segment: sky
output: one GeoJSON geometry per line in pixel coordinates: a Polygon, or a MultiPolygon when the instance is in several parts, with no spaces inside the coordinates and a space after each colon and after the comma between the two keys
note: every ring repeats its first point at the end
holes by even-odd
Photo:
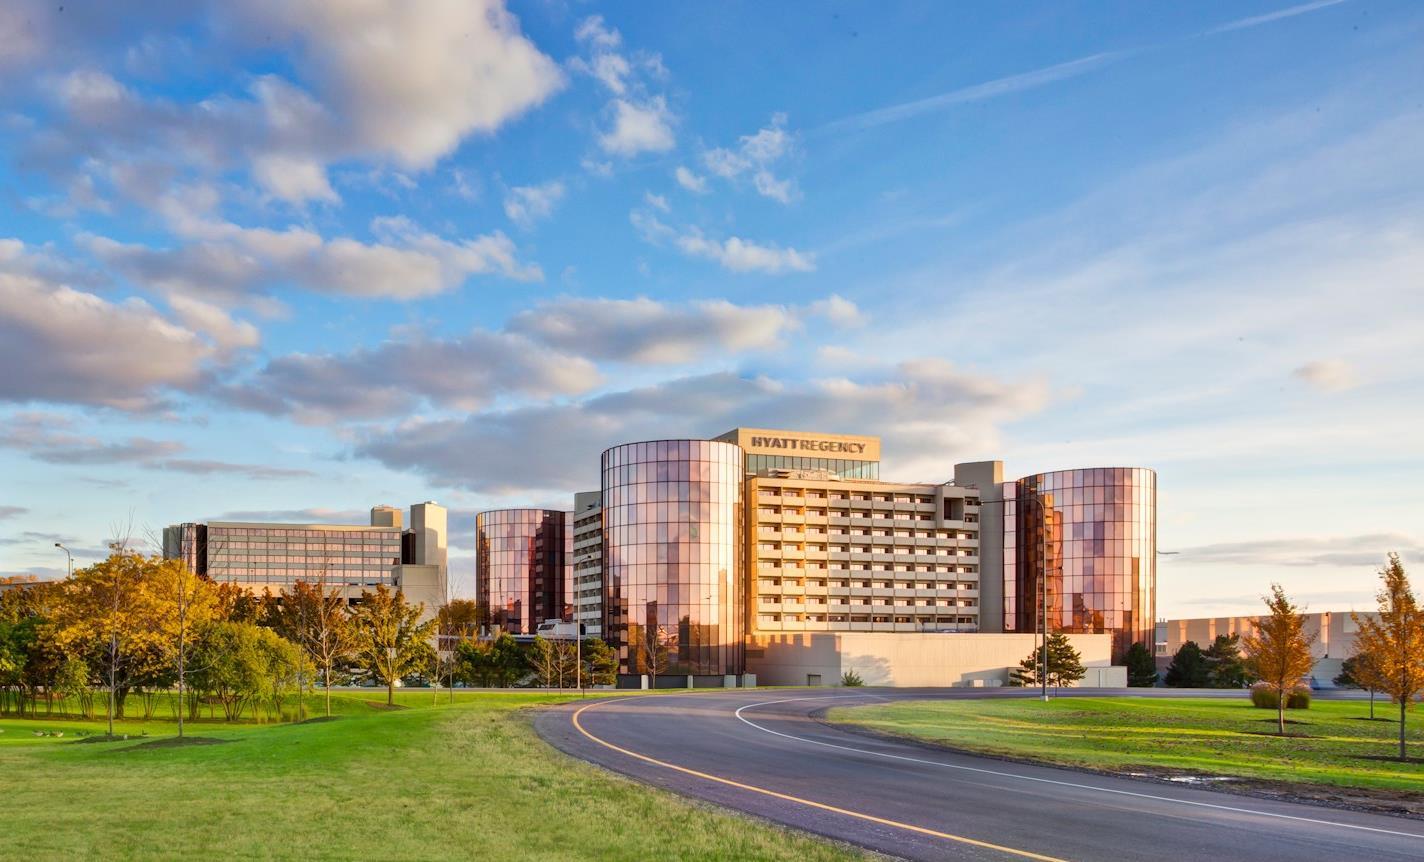
{"type": "Polygon", "coordinates": [[[657,4],[487,0],[11,3],[0,5],[0,546],[0,573],[64,574],[63,541],[85,565],[116,535],[151,538],[169,523],[222,518],[362,522],[370,506],[436,500],[452,509],[452,575],[463,590],[473,587],[473,512],[508,506],[570,507],[572,492],[596,487],[599,451],[630,439],[715,435],[738,425],[881,435],[885,479],[946,482],[957,460],[1003,459],[1007,477],[1073,467],[1147,465],[1159,475],[1159,617],[1253,612],[1273,581],[1311,610],[1368,608],[1387,551],[1424,564],[1424,7],[1385,0],[1208,3],[778,3],[657,4]]]}

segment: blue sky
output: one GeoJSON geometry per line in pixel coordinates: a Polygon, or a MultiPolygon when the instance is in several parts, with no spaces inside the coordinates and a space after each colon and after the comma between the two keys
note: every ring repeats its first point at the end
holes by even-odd
{"type": "Polygon", "coordinates": [[[91,561],[116,529],[143,536],[171,522],[224,516],[359,520],[370,505],[436,499],[455,510],[454,574],[472,580],[472,511],[507,505],[568,505],[570,493],[595,485],[597,452],[629,438],[712,435],[739,424],[882,434],[887,478],[942,482],[958,459],[1002,458],[1009,474],[1129,463],[1158,469],[1161,547],[1159,615],[1251,611],[1274,580],[1315,610],[1365,606],[1386,551],[1424,561],[1424,341],[1424,11],[1409,2],[1130,4],[700,4],[666,10],[631,4],[273,1],[244,4],[6,4],[0,15],[0,387],[0,572],[62,572],[61,539],[91,561]]]}

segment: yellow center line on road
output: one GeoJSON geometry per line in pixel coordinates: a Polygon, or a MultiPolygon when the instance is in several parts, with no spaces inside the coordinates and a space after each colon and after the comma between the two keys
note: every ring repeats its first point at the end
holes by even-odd
{"type": "Polygon", "coordinates": [[[583,713],[609,702],[600,702],[583,706],[575,711],[571,723],[586,738],[611,750],[647,763],[713,782],[809,807],[937,838],[995,851],[1021,858],[1036,860],[1040,862],[1068,862],[1062,859],[1008,847],[898,821],[892,820],[815,801],[744,783],[670,763],[615,745],[589,732],[580,721],[583,713]]]}

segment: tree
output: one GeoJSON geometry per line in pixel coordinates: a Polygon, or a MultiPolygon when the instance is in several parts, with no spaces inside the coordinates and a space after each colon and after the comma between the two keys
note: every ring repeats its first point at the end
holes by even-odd
{"type": "Polygon", "coordinates": [[[1311,650],[1314,636],[1304,633],[1305,618],[1289,600],[1279,584],[1272,584],[1272,596],[1263,598],[1270,612],[1269,617],[1253,622],[1254,632],[1241,640],[1246,656],[1245,669],[1278,696],[1278,734],[1285,735],[1285,712],[1291,691],[1299,687],[1303,678],[1308,675],[1313,665],[1311,650]]]}
{"type": "Polygon", "coordinates": [[[1332,680],[1334,684],[1341,687],[1365,689],[1369,694],[1370,719],[1375,720],[1375,694],[1380,688],[1380,681],[1376,664],[1369,653],[1360,651],[1357,642],[1354,655],[1343,660],[1340,673],[1332,680]]]}
{"type": "Polygon", "coordinates": [[[454,701],[453,682],[461,661],[457,653],[457,647],[460,643],[473,637],[478,630],[480,619],[479,605],[473,600],[449,598],[450,587],[447,582],[447,594],[445,603],[437,610],[437,654],[440,658],[450,687],[450,703],[454,701]]]}
{"type": "Polygon", "coordinates": [[[153,575],[165,562],[160,558],[143,556],[126,548],[122,543],[115,543],[107,560],[79,570],[64,582],[62,599],[55,606],[53,632],[56,643],[66,654],[87,657],[91,668],[102,672],[109,691],[109,734],[115,717],[123,717],[125,700],[132,689],[158,681],[169,667],[167,633],[153,587],[153,575]]]}
{"type": "Polygon", "coordinates": [[[530,671],[528,660],[525,652],[508,632],[501,632],[489,646],[489,663],[490,673],[496,684],[502,687],[511,686],[530,671]]]}
{"type": "Polygon", "coordinates": [[[642,634],[634,640],[638,671],[649,675],[651,688],[657,689],[657,677],[667,672],[671,667],[674,645],[665,627],[656,625],[643,626],[642,634]]]}
{"type": "Polygon", "coordinates": [[[174,666],[178,706],[176,713],[178,738],[184,735],[184,705],[189,655],[196,639],[196,632],[209,623],[217,619],[220,606],[219,595],[213,583],[193,573],[182,559],[167,559],[153,569],[150,579],[157,621],[162,630],[164,651],[174,666]]]}
{"type": "Polygon", "coordinates": [[[333,672],[350,658],[354,647],[354,632],[346,603],[338,588],[327,588],[327,572],[323,568],[314,584],[298,580],[290,593],[284,593],[274,615],[275,629],[303,651],[311,666],[321,677],[325,696],[325,715],[331,716],[331,680],[333,672]]]}
{"type": "Polygon", "coordinates": [[[259,690],[271,716],[279,721],[282,715],[281,708],[288,694],[295,688],[300,696],[301,682],[311,665],[305,653],[295,644],[268,628],[259,628],[255,646],[260,661],[259,690]]]}
{"type": "Polygon", "coordinates": [[[90,672],[81,658],[71,656],[65,658],[55,679],[56,690],[65,705],[72,700],[78,700],[80,716],[90,720],[93,716],[93,692],[89,684],[90,672]]]}
{"type": "Polygon", "coordinates": [[[584,641],[582,648],[582,656],[584,663],[583,675],[589,686],[616,684],[617,658],[611,647],[600,638],[589,638],[584,641]]]}
{"type": "Polygon", "coordinates": [[[401,591],[391,592],[383,585],[378,585],[374,593],[364,591],[352,617],[355,637],[357,659],[362,667],[388,687],[388,705],[394,705],[395,682],[405,675],[422,671],[429,667],[435,655],[429,642],[436,626],[435,619],[419,622],[424,610],[423,604],[409,605],[401,591]]]}
{"type": "Polygon", "coordinates": [[[1087,674],[1081,660],[1081,655],[1073,646],[1064,633],[1054,633],[1048,636],[1046,645],[1041,645],[1021,661],[1020,666],[1011,673],[1011,684],[1029,686],[1042,684],[1039,676],[1044,666],[1044,648],[1047,647],[1047,684],[1056,688],[1080,680],[1087,674]]]}
{"type": "Polygon", "coordinates": [[[1398,756],[1401,761],[1407,760],[1406,739],[1407,711],[1412,701],[1424,694],[1424,612],[1420,608],[1398,555],[1392,552],[1380,574],[1383,584],[1377,595],[1378,619],[1351,614],[1357,628],[1356,652],[1370,655],[1370,679],[1399,706],[1398,756]]]}
{"type": "Polygon", "coordinates": [[[559,672],[559,658],[555,643],[537,635],[529,648],[529,665],[533,670],[537,684],[547,688],[552,688],[558,680],[559,672]]]}
{"type": "Polygon", "coordinates": [[[264,652],[264,629],[248,622],[222,621],[209,626],[194,651],[193,685],[218,700],[227,721],[236,721],[252,701],[261,696],[270,670],[270,659],[264,652]]]}
{"type": "Polygon", "coordinates": [[[1207,687],[1209,670],[1205,657],[1197,643],[1193,641],[1186,641],[1177,651],[1168,667],[1164,681],[1168,687],[1200,688],[1207,687]]]}
{"type": "Polygon", "coordinates": [[[1207,684],[1213,688],[1236,689],[1244,688],[1248,681],[1248,674],[1241,653],[1240,639],[1237,634],[1217,635],[1211,646],[1203,655],[1207,668],[1207,684]]]}
{"type": "Polygon", "coordinates": [[[1159,675],[1156,669],[1155,659],[1145,645],[1140,642],[1134,642],[1125,653],[1125,661],[1128,677],[1128,686],[1133,687],[1153,687],[1157,682],[1159,675]]]}

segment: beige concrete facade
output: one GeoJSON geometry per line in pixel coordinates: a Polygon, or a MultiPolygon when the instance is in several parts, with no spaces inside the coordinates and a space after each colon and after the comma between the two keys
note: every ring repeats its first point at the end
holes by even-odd
{"type": "Polygon", "coordinates": [[[423,604],[423,612],[420,618],[422,622],[434,618],[445,601],[443,584],[444,578],[440,566],[426,564],[401,564],[392,568],[393,588],[400,591],[409,604],[423,604]]]}
{"type": "MultiPolygon", "coordinates": [[[[1315,663],[1312,673],[1313,682],[1320,687],[1332,687],[1333,678],[1340,673],[1342,662],[1353,654],[1358,629],[1348,611],[1305,613],[1304,633],[1313,639],[1312,648],[1315,663]]],[[[1184,643],[1191,640],[1204,650],[1210,647],[1217,636],[1235,634],[1243,636],[1252,632],[1261,615],[1168,620],[1158,623],[1157,652],[1159,665],[1164,666],[1184,643]]],[[[1360,616],[1375,619],[1377,615],[1371,612],[1360,616]]]]}
{"type": "MultiPolygon", "coordinates": [[[[1037,648],[1033,634],[971,634],[851,632],[807,632],[778,634],[760,633],[750,636],[747,651],[748,672],[755,674],[760,685],[839,685],[844,673],[852,670],[868,685],[913,687],[976,686],[998,686],[1007,684],[1010,671],[1037,648]]],[[[1125,668],[1110,665],[1111,636],[1106,634],[1067,636],[1090,673],[1080,685],[1120,687],[1127,685],[1125,668]]]]}
{"type": "Polygon", "coordinates": [[[860,631],[870,632],[977,631],[979,627],[979,492],[953,486],[836,479],[816,472],[777,471],[783,475],[750,477],[746,492],[747,632],[860,631]]]}

